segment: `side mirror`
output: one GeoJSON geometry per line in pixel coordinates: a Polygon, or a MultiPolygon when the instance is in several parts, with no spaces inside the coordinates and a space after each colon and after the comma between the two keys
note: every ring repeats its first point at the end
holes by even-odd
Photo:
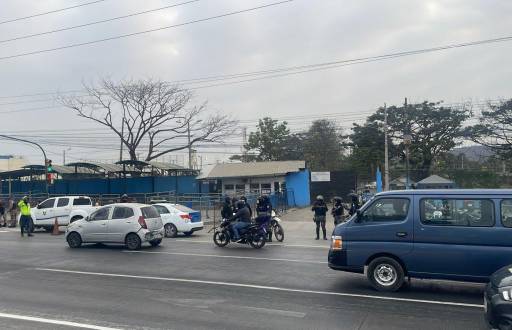
{"type": "Polygon", "coordinates": [[[90,221],[90,216],[87,216],[85,219],[85,221],[90,221]]]}
{"type": "Polygon", "coordinates": [[[41,205],[39,204],[35,207],[38,209],[42,208],[41,207],[41,205]]]}

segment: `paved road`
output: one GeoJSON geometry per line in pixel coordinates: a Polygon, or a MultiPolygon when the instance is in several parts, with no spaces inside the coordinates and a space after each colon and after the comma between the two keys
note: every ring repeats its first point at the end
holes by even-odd
{"type": "Polygon", "coordinates": [[[371,289],[363,276],[332,271],[326,266],[327,242],[313,240],[309,233],[311,222],[288,222],[284,224],[288,234],[285,244],[272,244],[258,251],[239,244],[217,249],[211,241],[211,236],[205,232],[189,238],[166,239],[160,248],[145,247],[138,253],[127,252],[123,247],[92,245],[76,250],[68,249],[63,237],[38,232],[33,238],[20,238],[18,233],[0,231],[0,322],[2,329],[67,329],[79,327],[93,329],[414,329],[486,329],[482,314],[482,285],[413,280],[410,286],[396,294],[382,294],[371,289]]]}

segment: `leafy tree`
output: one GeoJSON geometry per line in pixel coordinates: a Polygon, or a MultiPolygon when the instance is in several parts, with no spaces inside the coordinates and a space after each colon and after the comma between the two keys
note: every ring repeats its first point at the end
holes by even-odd
{"type": "MultiPolygon", "coordinates": [[[[404,135],[409,134],[412,138],[412,142],[410,146],[410,162],[414,172],[418,179],[424,178],[430,174],[432,165],[436,157],[450,150],[462,141],[466,134],[462,124],[471,116],[471,111],[465,107],[459,108],[443,107],[440,102],[426,102],[404,106],[393,106],[388,109],[388,129],[389,135],[393,140],[399,151],[400,157],[405,158],[405,146],[403,142],[404,135]]],[[[379,109],[375,114],[369,117],[368,121],[383,125],[384,117],[384,109],[379,109]]]]}
{"type": "Polygon", "coordinates": [[[503,101],[496,105],[489,104],[488,109],[481,113],[478,124],[468,128],[466,132],[468,137],[475,142],[488,147],[500,156],[506,159],[512,158],[512,99],[507,101],[503,101]]]}
{"type": "Polygon", "coordinates": [[[332,122],[324,119],[314,121],[308,131],[304,135],[304,153],[305,159],[308,165],[312,170],[321,171],[330,171],[340,169],[342,166],[343,153],[344,149],[343,140],[343,136],[340,129],[332,122]]]}

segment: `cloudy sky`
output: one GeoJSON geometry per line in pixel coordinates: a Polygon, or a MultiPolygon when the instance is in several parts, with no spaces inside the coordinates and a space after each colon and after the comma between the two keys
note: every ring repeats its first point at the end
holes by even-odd
{"type": "MultiPolygon", "coordinates": [[[[512,34],[512,1],[505,0],[300,0],[245,13],[127,38],[67,49],[5,59],[9,56],[70,45],[192,21],[271,3],[279,0],[203,0],[125,19],[42,36],[4,42],[8,39],[78,25],[181,3],[188,0],[108,0],[68,10],[18,21],[3,23],[8,20],[89,2],[93,0],[0,0],[0,132],[30,137],[43,143],[56,163],[62,163],[62,151],[67,150],[67,162],[79,159],[111,160],[118,157],[116,139],[103,129],[55,103],[52,95],[19,96],[80,89],[82,81],[91,82],[107,76],[115,80],[125,79],[152,78],[168,81],[275,69],[365,57],[508,36],[512,34]]],[[[352,122],[364,120],[365,115],[384,103],[390,105],[402,103],[405,96],[411,101],[442,100],[448,103],[489,100],[510,97],[511,57],[512,41],[392,59],[247,82],[240,79],[205,84],[187,85],[187,87],[210,87],[196,89],[194,103],[208,101],[211,110],[232,114],[251,130],[259,117],[287,118],[293,131],[306,128],[311,120],[327,116],[343,127],[350,127],[352,122]]],[[[31,147],[1,140],[0,154],[20,154],[34,162],[42,160],[37,151],[31,147]]],[[[237,149],[219,148],[199,149],[206,163],[227,157],[237,149]]],[[[240,145],[242,137],[233,137],[227,143],[240,145]]],[[[175,156],[181,162],[184,158],[184,153],[175,156]]]]}

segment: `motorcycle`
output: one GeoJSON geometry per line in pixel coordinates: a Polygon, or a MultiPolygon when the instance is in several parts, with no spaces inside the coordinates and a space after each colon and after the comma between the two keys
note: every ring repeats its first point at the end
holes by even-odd
{"type": "Polygon", "coordinates": [[[282,242],[284,241],[284,230],[280,223],[281,219],[279,218],[274,210],[272,210],[272,218],[270,224],[270,231],[271,235],[273,233],[277,241],[282,242]]]}
{"type": "MultiPolygon", "coordinates": [[[[240,235],[241,240],[237,243],[244,244],[248,244],[254,248],[259,249],[263,247],[266,242],[267,232],[265,227],[259,224],[251,224],[241,232],[240,235]]],[[[213,238],[214,244],[220,247],[224,247],[233,241],[234,233],[230,221],[227,219],[223,219],[219,227],[212,228],[214,231],[213,238]]]]}

